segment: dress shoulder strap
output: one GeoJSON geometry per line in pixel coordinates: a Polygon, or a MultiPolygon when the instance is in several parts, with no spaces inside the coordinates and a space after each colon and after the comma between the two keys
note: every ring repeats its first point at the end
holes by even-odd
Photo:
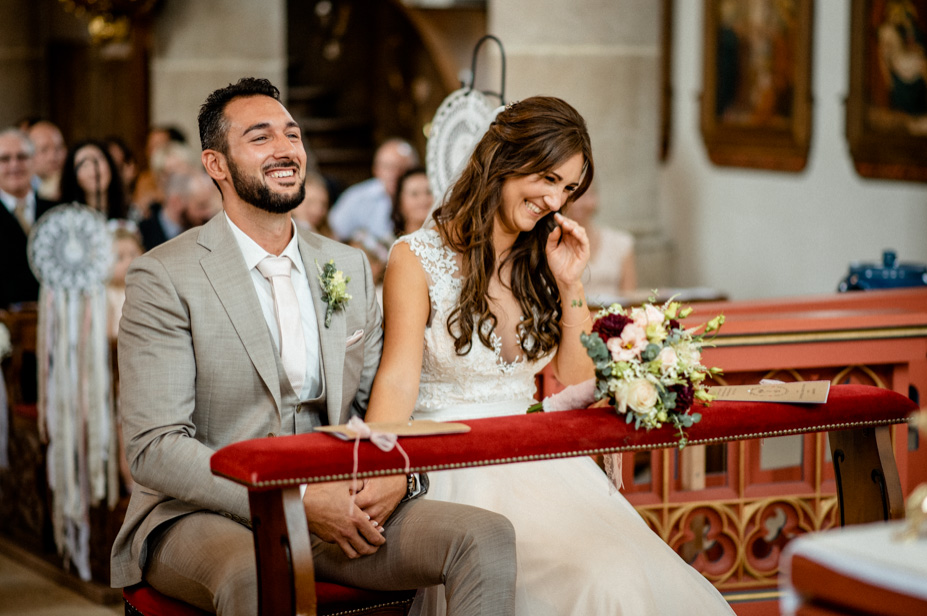
{"type": "Polygon", "coordinates": [[[460,283],[457,273],[459,268],[454,253],[443,242],[440,235],[436,229],[430,228],[418,230],[397,240],[397,242],[406,242],[421,264],[428,280],[429,293],[433,308],[437,309],[441,305],[454,300],[455,294],[459,293],[460,283]]]}
{"type": "Polygon", "coordinates": [[[430,286],[454,277],[458,268],[453,252],[445,246],[437,230],[430,228],[416,231],[397,240],[407,242],[411,250],[418,258],[423,268],[431,282],[430,286]]]}

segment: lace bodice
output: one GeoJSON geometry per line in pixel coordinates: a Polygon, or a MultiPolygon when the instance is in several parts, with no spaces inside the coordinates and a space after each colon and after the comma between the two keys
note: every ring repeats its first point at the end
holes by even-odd
{"type": "MultiPolygon", "coordinates": [[[[536,392],[535,375],[550,361],[551,355],[532,361],[521,355],[510,363],[503,359],[501,338],[491,331],[489,336],[494,348],[486,348],[475,332],[470,352],[459,356],[454,349],[454,339],[446,328],[447,319],[454,307],[461,291],[461,282],[455,253],[445,245],[437,231],[432,228],[417,231],[398,240],[406,242],[420,261],[427,276],[432,311],[431,320],[425,332],[423,359],[419,395],[416,405],[415,418],[439,418],[441,409],[478,404],[531,400],[536,392]]],[[[519,405],[509,405],[511,412],[525,412],[519,405]]]]}

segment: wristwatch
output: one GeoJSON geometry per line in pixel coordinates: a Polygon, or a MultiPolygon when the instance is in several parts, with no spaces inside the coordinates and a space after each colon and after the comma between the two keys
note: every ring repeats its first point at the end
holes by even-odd
{"type": "Polygon", "coordinates": [[[407,476],[407,491],[405,497],[399,502],[406,502],[415,499],[427,493],[429,485],[428,477],[426,473],[412,473],[407,476]]]}

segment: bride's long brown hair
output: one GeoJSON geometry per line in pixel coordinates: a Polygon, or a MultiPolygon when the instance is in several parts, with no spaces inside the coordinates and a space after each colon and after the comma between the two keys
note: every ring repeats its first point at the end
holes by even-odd
{"type": "MultiPolygon", "coordinates": [[[[538,96],[523,100],[501,111],[480,141],[444,203],[433,213],[437,229],[446,244],[462,256],[462,289],[459,299],[446,324],[448,331],[455,339],[455,350],[460,355],[468,354],[475,329],[483,345],[492,348],[485,322],[495,328],[497,319],[490,309],[488,298],[489,282],[497,267],[492,240],[495,217],[502,204],[502,189],[506,180],[533,174],[547,174],[579,152],[584,160],[584,170],[578,187],[569,197],[566,206],[584,193],[592,181],[594,170],[590,140],[584,120],[576,110],[560,98],[538,96]]],[[[548,354],[559,344],[560,294],[546,258],[545,246],[553,225],[551,212],[538,222],[530,232],[521,232],[500,266],[511,264],[511,288],[523,314],[521,347],[527,357],[533,360],[548,354]]]]}

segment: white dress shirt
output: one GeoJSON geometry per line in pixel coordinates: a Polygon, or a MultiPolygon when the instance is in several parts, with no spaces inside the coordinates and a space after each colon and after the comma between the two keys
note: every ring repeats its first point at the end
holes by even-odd
{"type": "Polygon", "coordinates": [[[291,278],[299,305],[306,346],[307,359],[305,380],[301,391],[297,393],[300,400],[306,400],[318,397],[322,393],[320,342],[318,323],[314,309],[309,279],[303,261],[300,256],[295,223],[293,227],[293,236],[281,255],[271,255],[240,229],[223,213],[227,220],[244,258],[260,303],[264,317],[272,336],[278,355],[280,351],[280,335],[275,313],[272,285],[259,271],[256,266],[267,256],[285,256],[289,257],[298,273],[291,274],[291,278]]]}

